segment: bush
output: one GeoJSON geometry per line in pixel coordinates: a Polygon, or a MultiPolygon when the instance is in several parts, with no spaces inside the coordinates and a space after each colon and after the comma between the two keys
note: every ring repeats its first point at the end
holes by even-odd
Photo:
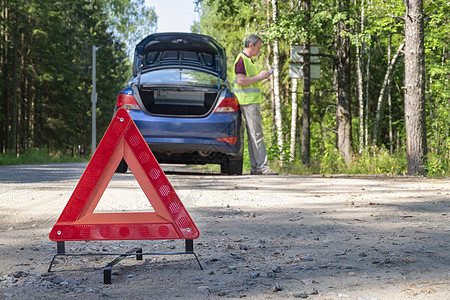
{"type": "Polygon", "coordinates": [[[437,177],[446,176],[450,175],[450,165],[448,161],[441,158],[443,157],[438,155],[433,154],[429,154],[427,158],[427,162],[424,167],[427,171],[427,175],[433,177],[437,177]]]}
{"type": "Polygon", "coordinates": [[[407,164],[405,156],[403,152],[397,152],[392,155],[389,152],[389,151],[383,148],[377,148],[371,147],[366,149],[360,154],[358,156],[349,168],[348,173],[351,174],[384,174],[399,175],[406,174],[407,164]]]}

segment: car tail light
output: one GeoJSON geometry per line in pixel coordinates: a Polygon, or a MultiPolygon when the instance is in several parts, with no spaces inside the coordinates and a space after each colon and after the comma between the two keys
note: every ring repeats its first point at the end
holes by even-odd
{"type": "Polygon", "coordinates": [[[226,98],[222,99],[222,100],[217,107],[214,112],[217,113],[227,113],[234,112],[238,111],[239,107],[239,105],[238,100],[234,97],[228,97],[230,98],[226,98]]]}
{"type": "Polygon", "coordinates": [[[122,107],[126,109],[133,110],[140,110],[140,108],[134,96],[133,95],[121,93],[121,94],[118,95],[117,100],[117,107],[122,107]]]}
{"type": "Polygon", "coordinates": [[[238,140],[238,137],[227,137],[223,138],[220,138],[216,140],[218,141],[222,141],[228,143],[232,145],[236,144],[238,140]]]}

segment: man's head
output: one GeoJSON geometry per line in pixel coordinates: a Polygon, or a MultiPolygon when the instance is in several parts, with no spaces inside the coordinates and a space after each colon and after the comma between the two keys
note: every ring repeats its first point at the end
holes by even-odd
{"type": "Polygon", "coordinates": [[[257,56],[260,52],[262,44],[262,40],[259,36],[252,34],[247,37],[244,42],[245,51],[249,56],[254,57],[252,56],[257,56]]]}

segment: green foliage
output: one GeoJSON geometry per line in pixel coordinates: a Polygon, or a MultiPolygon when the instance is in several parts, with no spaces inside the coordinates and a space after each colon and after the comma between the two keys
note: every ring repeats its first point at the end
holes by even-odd
{"type": "Polygon", "coordinates": [[[276,161],[272,168],[276,170],[281,174],[286,174],[307,175],[320,174],[320,162],[313,160],[309,166],[307,166],[303,164],[299,161],[290,162],[286,162],[281,165],[280,163],[276,161]]]}
{"type": "Polygon", "coordinates": [[[433,177],[440,177],[449,176],[450,174],[450,165],[449,160],[447,160],[443,159],[442,155],[437,155],[434,153],[430,154],[429,154],[427,158],[427,162],[424,167],[427,171],[427,175],[433,177]]]}
{"type": "Polygon", "coordinates": [[[329,174],[346,173],[347,166],[337,149],[329,147],[327,147],[323,153],[320,166],[320,173],[323,174],[329,174]]]}
{"type": "MultiPolygon", "coordinates": [[[[368,33],[373,36],[377,36],[381,34],[391,33],[398,34],[402,34],[404,30],[404,22],[402,18],[405,14],[404,2],[396,0],[390,1],[377,1],[365,1],[366,11],[366,15],[368,17],[366,29],[364,33],[367,38],[368,33]]],[[[366,39],[365,42],[370,44],[372,40],[366,39]]]]}
{"type": "MultiPolygon", "coordinates": [[[[310,173],[319,172],[404,174],[406,167],[406,145],[404,114],[404,68],[402,64],[398,67],[389,90],[391,97],[391,111],[394,154],[390,154],[386,149],[390,146],[388,115],[388,105],[384,105],[380,127],[380,149],[364,148],[371,143],[378,98],[388,65],[388,48],[390,44],[392,57],[404,38],[404,23],[405,9],[404,2],[399,0],[381,1],[358,1],[349,3],[344,11],[338,1],[312,2],[309,22],[301,1],[277,1],[278,17],[276,23],[272,19],[272,2],[256,1],[239,2],[235,0],[198,0],[198,4],[203,17],[196,29],[201,33],[212,35],[228,48],[229,66],[231,66],[235,56],[242,48],[242,38],[248,33],[257,33],[262,35],[267,45],[277,39],[280,49],[280,75],[282,103],[284,146],[282,151],[286,151],[290,133],[290,81],[288,77],[289,49],[290,44],[302,44],[307,37],[321,49],[321,79],[311,82],[311,168],[301,166],[298,156],[293,163],[279,162],[280,168],[290,172],[310,173]],[[367,104],[364,121],[368,131],[368,139],[363,146],[364,150],[351,165],[344,164],[335,148],[336,137],[335,88],[333,83],[335,79],[334,50],[336,38],[335,24],[344,22],[345,34],[352,41],[351,60],[355,62],[356,46],[360,46],[364,75],[364,100],[367,104]],[[370,55],[369,75],[365,72],[370,55]],[[361,12],[364,7],[365,19],[361,20],[361,12]],[[360,33],[362,21],[364,25],[364,31],[360,33]]],[[[428,141],[430,173],[439,172],[430,165],[447,166],[450,158],[449,149],[450,116],[448,78],[450,72],[448,61],[449,28],[448,16],[450,11],[444,0],[424,2],[425,26],[425,43],[427,74],[427,96],[426,100],[428,141]]],[[[262,105],[266,143],[270,159],[274,161],[281,156],[273,130],[272,104],[268,93],[262,105]]],[[[353,140],[356,146],[359,141],[359,121],[356,88],[356,66],[353,66],[351,106],[353,140]]],[[[268,47],[263,49],[258,62],[261,67],[270,60],[271,51],[268,47]]],[[[299,116],[301,116],[301,92],[299,92],[299,116]]],[[[300,127],[297,133],[297,141],[300,140],[300,127]]],[[[302,147],[298,143],[297,154],[302,147]]]]}
{"type": "Polygon", "coordinates": [[[364,150],[349,167],[348,172],[350,174],[382,174],[401,175],[405,174],[407,169],[405,155],[401,152],[397,152],[391,155],[387,149],[381,148],[381,149],[369,147],[364,150]]]}
{"type": "MultiPolygon", "coordinates": [[[[386,149],[367,148],[349,165],[344,162],[337,149],[333,147],[327,146],[320,157],[316,157],[312,159],[310,166],[301,165],[300,161],[295,161],[291,163],[286,163],[281,167],[279,167],[280,171],[291,174],[311,175],[312,174],[379,174],[402,175],[406,174],[406,159],[403,153],[398,152],[391,156],[386,149]]],[[[446,171],[439,173],[439,175],[444,175],[446,171]]],[[[449,172],[447,164],[447,166],[446,175],[449,172]]]]}
{"type": "Polygon", "coordinates": [[[111,120],[114,104],[117,94],[130,77],[130,64],[125,44],[155,29],[156,19],[153,9],[146,9],[143,0],[88,1],[74,0],[55,1],[49,0],[32,1],[18,0],[5,3],[0,9],[7,18],[1,20],[0,40],[6,41],[0,44],[0,83],[0,144],[2,148],[13,149],[14,141],[18,143],[13,152],[24,153],[29,149],[47,147],[53,152],[69,150],[78,145],[83,149],[85,154],[89,153],[91,135],[92,45],[98,47],[97,56],[97,135],[99,139],[111,120]],[[14,133],[12,127],[17,129],[14,133]]]}
{"type": "Polygon", "coordinates": [[[142,39],[148,35],[156,31],[157,17],[154,8],[148,8],[145,4],[145,0],[114,0],[105,2],[108,15],[109,30],[112,32],[115,39],[120,41],[126,45],[126,51],[129,57],[133,54],[134,46],[142,39]]]}

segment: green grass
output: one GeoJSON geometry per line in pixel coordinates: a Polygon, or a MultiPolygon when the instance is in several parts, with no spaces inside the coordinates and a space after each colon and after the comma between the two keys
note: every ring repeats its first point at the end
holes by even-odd
{"type": "MultiPolygon", "coordinates": [[[[374,175],[378,174],[391,175],[407,175],[407,163],[405,153],[401,151],[391,154],[385,148],[369,148],[358,155],[352,163],[347,165],[342,159],[337,150],[333,148],[323,152],[321,156],[312,158],[309,166],[305,166],[298,160],[291,162],[282,163],[278,160],[272,158],[269,162],[270,167],[281,174],[302,175],[325,174],[342,174],[365,175],[374,175]]],[[[428,170],[427,177],[438,178],[450,177],[450,166],[449,162],[435,155],[428,155],[428,162],[424,167],[428,170]]],[[[220,172],[220,165],[209,164],[202,166],[191,166],[203,170],[220,172]]],[[[244,162],[243,173],[250,173],[250,167],[248,155],[248,151],[244,151],[244,162]]]]}
{"type": "Polygon", "coordinates": [[[406,158],[401,153],[395,153],[391,155],[385,149],[379,149],[375,150],[371,149],[365,151],[357,156],[353,162],[349,164],[345,163],[336,149],[329,149],[325,151],[321,157],[313,158],[309,167],[303,165],[298,161],[284,164],[280,171],[284,173],[295,174],[301,174],[305,175],[310,174],[379,174],[402,175],[406,174],[407,167],[406,164],[406,158]]]}
{"type": "MultiPolygon", "coordinates": [[[[322,174],[374,174],[397,175],[407,175],[407,163],[405,153],[401,151],[391,154],[386,149],[368,148],[357,156],[352,163],[346,164],[342,159],[337,150],[333,149],[328,149],[319,157],[312,158],[309,166],[302,165],[300,161],[288,162],[282,164],[278,161],[271,161],[271,166],[282,174],[297,174],[301,175],[322,174]]],[[[427,155],[428,162],[424,167],[428,170],[427,177],[446,177],[450,176],[450,166],[449,161],[434,155],[427,155]]]]}
{"type": "Polygon", "coordinates": [[[46,148],[40,149],[33,149],[35,148],[26,150],[24,153],[17,155],[8,152],[5,154],[0,155],[0,165],[7,165],[30,164],[54,163],[73,162],[84,162],[89,161],[90,157],[71,156],[66,154],[54,153],[50,153],[46,148]]]}
{"type": "MultiPolygon", "coordinates": [[[[360,153],[352,163],[348,165],[341,158],[337,150],[333,148],[325,150],[320,157],[313,157],[309,166],[305,166],[298,160],[291,162],[282,163],[275,159],[269,161],[270,167],[282,174],[310,175],[315,174],[374,174],[403,175],[407,175],[407,166],[405,154],[401,151],[391,154],[385,149],[370,148],[360,153]]],[[[34,164],[49,163],[78,162],[85,162],[89,161],[90,157],[73,156],[59,153],[51,153],[45,149],[30,149],[17,156],[11,153],[8,153],[0,155],[0,165],[34,164]]],[[[428,155],[428,163],[424,166],[428,171],[427,177],[436,177],[440,178],[450,176],[450,165],[448,160],[443,160],[442,157],[434,155],[428,155]]],[[[212,164],[198,165],[192,166],[198,169],[220,172],[220,165],[212,164]]],[[[248,155],[248,151],[244,151],[244,162],[243,173],[250,173],[250,167],[248,155]]]]}

